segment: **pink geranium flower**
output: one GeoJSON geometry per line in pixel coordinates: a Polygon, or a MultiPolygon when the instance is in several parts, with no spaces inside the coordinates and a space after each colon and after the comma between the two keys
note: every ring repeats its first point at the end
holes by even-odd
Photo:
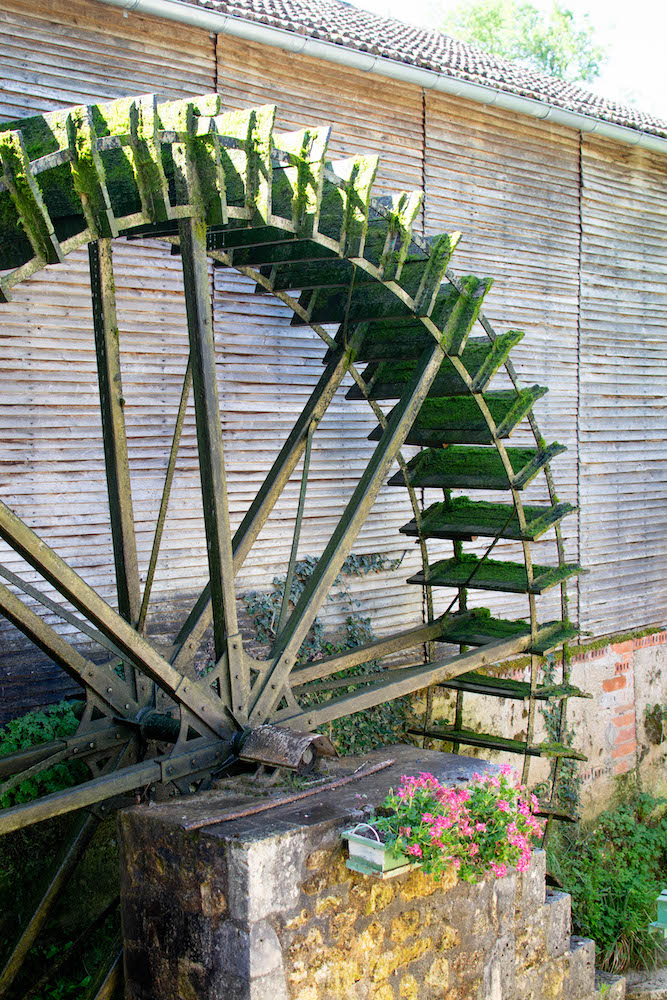
{"type": "Polygon", "coordinates": [[[421,858],[423,854],[422,848],[417,844],[413,844],[408,846],[407,851],[408,854],[421,858]]]}

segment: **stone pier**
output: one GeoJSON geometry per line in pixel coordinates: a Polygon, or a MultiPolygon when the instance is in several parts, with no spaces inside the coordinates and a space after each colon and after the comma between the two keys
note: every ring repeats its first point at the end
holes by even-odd
{"type": "MultiPolygon", "coordinates": [[[[365,758],[372,763],[394,757],[392,766],[332,791],[240,819],[188,832],[183,826],[265,800],[219,790],[172,803],[132,808],[122,814],[120,824],[123,856],[122,903],[128,1000],[431,1000],[588,1000],[601,996],[613,1000],[624,996],[622,980],[596,992],[593,942],[570,937],[570,899],[565,893],[545,891],[545,855],[536,850],[529,871],[475,884],[458,883],[454,872],[438,882],[417,869],[384,882],[347,870],[340,832],[361,818],[364,803],[378,804],[402,775],[430,771],[443,781],[459,784],[487,766],[476,759],[401,746],[384,749],[365,758]]],[[[353,771],[349,758],[337,765],[353,771]]]]}

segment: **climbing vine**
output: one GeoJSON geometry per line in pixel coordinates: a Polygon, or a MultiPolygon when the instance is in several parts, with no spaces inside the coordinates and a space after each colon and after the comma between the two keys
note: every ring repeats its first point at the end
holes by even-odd
{"type": "MultiPolygon", "coordinates": [[[[553,791],[553,802],[571,815],[576,814],[580,803],[580,791],[583,779],[580,771],[579,760],[564,758],[552,758],[549,778],[534,789],[537,796],[547,800],[553,791]]],[[[574,731],[566,724],[561,731],[561,700],[550,699],[543,703],[541,709],[548,740],[551,744],[572,747],[574,742],[574,731]]],[[[555,656],[552,652],[545,656],[542,666],[542,683],[545,688],[557,684],[555,656]]]]}
{"type": "MultiPolygon", "coordinates": [[[[340,653],[370,642],[375,638],[370,619],[359,614],[359,603],[352,594],[349,578],[384,571],[395,571],[401,564],[403,557],[393,559],[379,553],[348,556],[329,593],[329,600],[338,600],[347,611],[343,635],[333,636],[327,632],[320,618],[316,618],[300,649],[297,662],[302,664],[340,653]]],[[[331,722],[327,733],[341,754],[361,753],[375,747],[405,739],[408,717],[409,699],[401,698],[331,722]]],[[[244,603],[255,628],[258,641],[268,645],[274,641],[286,584],[286,577],[274,577],[273,590],[267,593],[255,591],[244,594],[244,603]]],[[[289,603],[296,604],[317,564],[316,557],[308,556],[296,562],[289,603]]],[[[349,687],[338,688],[333,694],[339,695],[357,690],[354,678],[383,670],[380,662],[372,661],[334,674],[332,679],[350,679],[349,687]]],[[[310,693],[304,688],[299,700],[304,707],[325,701],[332,695],[326,692],[310,693]]]]}

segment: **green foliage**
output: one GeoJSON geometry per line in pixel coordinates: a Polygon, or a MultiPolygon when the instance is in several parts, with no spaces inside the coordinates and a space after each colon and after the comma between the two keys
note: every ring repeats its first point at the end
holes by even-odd
{"type": "MultiPolygon", "coordinates": [[[[391,559],[379,553],[348,556],[334,584],[330,600],[338,599],[350,611],[346,617],[344,636],[332,638],[326,634],[322,620],[316,618],[299,652],[298,663],[302,664],[337,654],[370,642],[375,638],[369,619],[359,615],[356,609],[360,603],[352,597],[347,577],[364,576],[369,573],[397,570],[403,559],[391,559]]],[[[409,698],[401,698],[331,722],[327,734],[341,754],[356,754],[406,737],[409,698]]],[[[270,644],[275,638],[286,582],[285,576],[273,579],[273,592],[250,592],[243,597],[260,642],[270,644]]],[[[376,660],[334,674],[332,679],[349,680],[350,684],[329,692],[309,693],[306,685],[298,698],[303,707],[325,702],[331,697],[353,692],[359,687],[354,678],[381,671],[382,667],[376,660]]],[[[317,564],[317,559],[310,555],[297,562],[290,597],[291,604],[296,604],[317,564]]]]}
{"type": "Polygon", "coordinates": [[[656,898],[667,881],[667,801],[642,793],[634,793],[631,798],[613,809],[603,812],[594,824],[587,827],[561,828],[547,846],[549,870],[558,877],[572,897],[573,922],[576,933],[595,939],[598,965],[609,971],[618,972],[630,967],[646,967],[656,959],[657,941],[647,925],[656,918],[656,898]]]}
{"type": "MultiPolygon", "coordinates": [[[[77,729],[78,721],[71,702],[63,701],[57,704],[33,711],[6,724],[0,731],[0,757],[32,746],[69,736],[77,729]]],[[[86,776],[87,770],[82,762],[58,764],[22,782],[0,796],[0,808],[32,800],[37,797],[69,787],[77,783],[86,776]]]]}
{"type": "Polygon", "coordinates": [[[538,802],[533,796],[531,802],[522,798],[523,789],[518,776],[505,764],[499,774],[475,775],[467,787],[459,789],[444,786],[431,774],[423,773],[418,777],[404,776],[397,794],[392,790],[382,804],[379,817],[373,821],[373,826],[385,835],[385,842],[389,850],[419,859],[425,872],[438,875],[451,866],[457,869],[459,878],[465,881],[477,882],[491,872],[497,877],[506,876],[508,866],[516,866],[517,871],[525,871],[530,865],[531,840],[541,835],[543,827],[533,814],[538,802]]]}
{"type": "Polygon", "coordinates": [[[651,744],[658,745],[662,743],[665,739],[667,727],[667,706],[660,704],[646,706],[644,714],[644,724],[647,738],[651,744]]]}
{"type": "Polygon", "coordinates": [[[476,44],[489,53],[519,62],[528,68],[537,69],[564,80],[589,82],[598,77],[605,57],[603,48],[595,42],[595,32],[586,14],[578,21],[571,10],[556,0],[548,14],[544,14],[534,4],[520,0],[476,0],[472,3],[461,3],[447,14],[441,25],[442,30],[463,41],[476,44]]]}

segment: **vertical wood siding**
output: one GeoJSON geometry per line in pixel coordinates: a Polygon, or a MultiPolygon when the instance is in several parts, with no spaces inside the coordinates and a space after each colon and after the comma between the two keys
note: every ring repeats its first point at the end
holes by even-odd
{"type": "MultiPolygon", "coordinates": [[[[115,605],[111,542],[104,470],[86,252],[76,252],[63,265],[48,268],[16,289],[14,302],[4,308],[0,333],[0,433],[2,437],[0,495],[56,548],[99,593],[115,605]]],[[[163,100],[215,90],[214,42],[208,33],[180,26],[176,46],[174,25],[77,0],[36,4],[6,0],[0,19],[0,117],[5,120],[75,104],[155,91],[163,100]]],[[[145,574],[182,374],[187,360],[187,339],[178,260],[163,245],[118,242],[114,247],[131,470],[141,572],[145,574]]],[[[184,599],[205,581],[205,546],[193,539],[192,523],[198,524],[198,474],[192,463],[192,432],[187,429],[173,493],[174,523],[167,526],[155,589],[159,614],[172,625],[174,595],[184,599]]],[[[0,627],[0,718],[52,701],[74,688],[70,681],[3,619],[0,627]]],[[[56,595],[3,544],[0,560],[56,600],[56,595]]],[[[89,642],[49,613],[45,619],[74,642],[89,642]]]]}
{"type": "MultiPolygon", "coordinates": [[[[511,357],[523,385],[541,384],[550,392],[534,407],[541,432],[549,442],[556,440],[570,449],[552,464],[559,494],[575,503],[577,488],[577,342],[579,238],[579,139],[577,133],[496,109],[429,93],[426,99],[425,165],[426,231],[429,235],[445,230],[463,233],[451,267],[459,274],[491,275],[495,282],[484,303],[484,310],[499,334],[511,328],[525,331],[525,339],[513,349],[511,357]]],[[[475,592],[470,597],[510,617],[527,614],[527,598],[475,592]]],[[[573,516],[562,522],[569,559],[578,558],[577,519],[573,516]]],[[[538,600],[538,609],[544,621],[558,615],[557,590],[538,600]]],[[[534,545],[535,562],[554,562],[556,549],[551,539],[534,545]]],[[[543,476],[525,494],[526,499],[548,500],[543,476]]],[[[522,559],[518,544],[497,545],[493,555],[522,559]]],[[[526,424],[512,437],[511,444],[534,443],[526,424]]],[[[500,372],[490,388],[510,386],[500,372]]],[[[574,606],[576,602],[576,581],[571,586],[574,606]]],[[[497,491],[488,498],[499,499],[497,491]]],[[[484,336],[480,325],[476,335],[484,336]]]]}
{"type": "Polygon", "coordinates": [[[582,560],[591,572],[582,585],[583,625],[598,634],[667,620],[667,159],[587,136],[583,144],[581,346],[581,398],[580,419],[582,560]]]}
{"type": "MultiPolygon", "coordinates": [[[[527,337],[512,354],[523,384],[546,384],[551,392],[535,408],[543,435],[569,446],[552,468],[561,497],[581,504],[581,513],[563,522],[568,556],[592,568],[580,587],[581,626],[602,634],[665,619],[666,452],[665,371],[667,166],[663,159],[596,139],[584,139],[581,163],[578,133],[297,55],[123,12],[85,0],[31,3],[6,0],[0,18],[1,120],[73,104],[145,92],[173,98],[219,89],[227,108],[276,102],[278,128],[332,125],[331,157],[379,152],[378,194],[425,188],[424,233],[461,230],[464,236],[453,262],[456,273],[492,274],[497,281],[484,307],[499,331],[523,328],[527,337]]],[[[115,603],[86,260],[80,252],[58,268],[48,268],[17,289],[15,303],[4,307],[0,343],[1,495],[57,548],[105,598],[115,603]]],[[[308,329],[290,327],[288,310],[242,277],[218,268],[214,273],[214,314],[232,519],[238,523],[321,372],[322,342],[308,329]]],[[[129,444],[140,566],[145,574],[187,352],[179,260],[159,244],[147,240],[114,247],[129,444]]],[[[376,422],[366,404],[343,399],[349,381],[335,399],[315,438],[300,555],[321,551],[373,449],[366,439],[376,422]]],[[[152,629],[167,636],[207,576],[193,420],[189,409],[155,585],[152,629]]],[[[399,570],[350,582],[378,633],[421,619],[421,592],[403,581],[417,565],[415,546],[396,530],[411,516],[404,491],[384,489],[354,550],[407,556],[399,570]]],[[[0,622],[0,702],[6,715],[51,700],[72,687],[8,625],[0,622]]],[[[240,588],[265,587],[286,568],[298,490],[300,466],[240,574],[240,588]]],[[[507,616],[526,614],[523,599],[493,597],[493,609],[507,616]]],[[[34,582],[36,576],[3,548],[0,558],[34,582]]],[[[536,546],[536,561],[554,559],[553,541],[536,546]]],[[[324,613],[330,623],[340,622],[342,609],[332,604],[324,613]]],[[[544,618],[556,614],[555,601],[540,601],[544,618]]],[[[526,494],[529,500],[547,499],[542,485],[526,494]]],[[[73,642],[81,639],[70,626],[58,626],[73,642]]]]}

